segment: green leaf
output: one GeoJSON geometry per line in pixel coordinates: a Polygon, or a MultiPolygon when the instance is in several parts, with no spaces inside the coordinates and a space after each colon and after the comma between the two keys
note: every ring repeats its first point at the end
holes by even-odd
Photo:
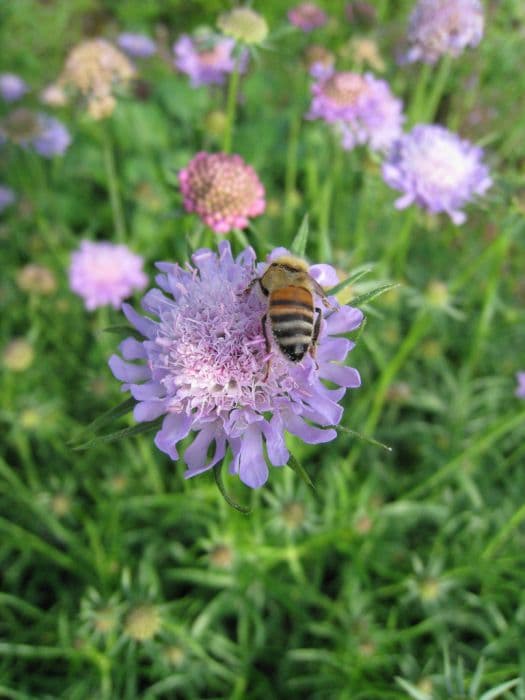
{"type": "Polygon", "coordinates": [[[290,454],[289,460],[287,465],[295,471],[300,477],[304,482],[304,483],[315,491],[315,487],[313,483],[308,474],[304,468],[292,454],[290,454]]]}
{"type": "Polygon", "coordinates": [[[106,327],[102,331],[115,334],[122,336],[124,338],[131,336],[138,340],[143,341],[144,337],[139,331],[125,324],[119,324],[106,327]]]}
{"type": "Polygon", "coordinates": [[[376,298],[386,292],[401,285],[398,283],[389,283],[376,288],[350,300],[349,304],[353,306],[358,307],[376,298]]]}
{"type": "Polygon", "coordinates": [[[393,452],[393,448],[382,443],[371,437],[364,435],[361,433],[345,427],[345,426],[338,425],[333,427],[338,431],[348,434],[352,435],[370,444],[381,448],[389,452],[393,452]]]}
{"type": "Polygon", "coordinates": [[[108,434],[96,437],[82,444],[73,447],[74,450],[86,450],[101,444],[113,442],[123,438],[129,437],[143,433],[150,432],[159,428],[162,424],[163,416],[153,421],[146,423],[142,423],[108,434]]]}
{"type": "Polygon", "coordinates": [[[493,700],[512,688],[518,685],[521,679],[518,678],[505,682],[490,690],[484,693],[480,698],[480,700],[493,700]]]}
{"type": "MultiPolygon", "coordinates": [[[[93,421],[81,430],[80,436],[84,436],[89,433],[95,433],[102,427],[113,421],[113,420],[126,414],[134,408],[136,401],[132,396],[128,398],[116,406],[110,409],[99,416],[93,421]]],[[[76,441],[72,440],[69,444],[71,444],[76,441]]]]}
{"type": "Polygon", "coordinates": [[[353,284],[363,277],[371,272],[373,268],[367,267],[363,268],[360,268],[347,278],[329,290],[327,291],[327,295],[336,295],[348,286],[353,284]]]}
{"type": "Polygon", "coordinates": [[[214,473],[215,481],[220,492],[227,504],[236,510],[244,514],[250,514],[252,509],[250,507],[241,505],[232,499],[227,493],[224,484],[222,480],[222,469],[225,459],[219,464],[215,465],[213,469],[214,473]]]}
{"type": "Polygon", "coordinates": [[[394,678],[398,684],[406,691],[413,700],[431,700],[431,696],[424,692],[420,690],[412,684],[404,679],[399,677],[394,678]]]}
{"type": "Polygon", "coordinates": [[[304,257],[309,234],[309,225],[308,214],[305,214],[299,229],[291,245],[291,252],[299,257],[304,257]]]}

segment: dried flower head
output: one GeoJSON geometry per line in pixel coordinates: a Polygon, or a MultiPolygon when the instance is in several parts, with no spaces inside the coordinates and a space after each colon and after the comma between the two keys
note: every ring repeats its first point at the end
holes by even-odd
{"type": "MultiPolygon", "coordinates": [[[[220,241],[218,253],[203,248],[192,256],[193,265],[182,269],[178,264],[158,263],[157,289],[150,290],[141,302],[149,317],[145,318],[125,303],[123,310],[130,323],[146,337],[143,342],[128,337],[119,347],[124,359],[114,354],[109,361],[112,372],[137,401],[133,415],[139,423],[165,417],[155,440],[156,446],[174,460],[179,458],[178,443],[194,431],[194,438],[182,456],[187,465],[186,478],[204,472],[223,460],[228,447],[232,455],[230,471],[253,489],[262,486],[268,478],[268,463],[278,466],[288,463],[289,453],[285,444],[285,432],[290,432],[310,444],[328,442],[336,437],[333,426],[340,422],[343,410],[339,403],[347,388],[360,386],[360,379],[357,370],[342,364],[353,345],[350,340],[338,336],[359,327],[363,317],[358,309],[338,305],[334,298],[329,299],[336,309],[322,320],[316,359],[308,355],[298,364],[288,361],[274,344],[268,356],[262,325],[268,302],[256,287],[246,294],[248,284],[266,268],[267,263],[256,263],[254,251],[249,247],[234,260],[228,241],[220,241]],[[328,389],[323,380],[332,382],[339,387],[328,389]]],[[[321,284],[336,284],[337,276],[329,265],[313,265],[309,273],[321,284]]],[[[283,254],[283,249],[277,249],[273,255],[283,254]]]]}
{"type": "Polygon", "coordinates": [[[4,185],[0,185],[0,213],[13,204],[16,200],[16,195],[14,191],[10,188],[4,185]]]}
{"type": "Polygon", "coordinates": [[[56,83],[51,83],[42,90],[40,97],[41,102],[52,107],[59,107],[67,104],[67,97],[63,87],[56,83]]]}
{"type": "Polygon", "coordinates": [[[157,50],[155,41],[146,35],[139,33],[123,32],[117,38],[117,45],[128,55],[132,57],[143,58],[149,57],[155,54],[157,50]]]}
{"type": "Polygon", "coordinates": [[[9,73],[2,73],[0,76],[0,96],[7,102],[13,102],[18,100],[26,94],[29,89],[27,83],[21,78],[15,74],[9,73]]]}
{"type": "Polygon", "coordinates": [[[327,19],[327,15],[319,6],[312,2],[303,2],[288,11],[288,18],[290,23],[305,32],[309,32],[326,24],[327,19]]]}
{"type": "Polygon", "coordinates": [[[94,242],[83,240],[79,249],[73,253],[69,270],[69,281],[71,290],[84,299],[86,309],[90,310],[107,305],[111,305],[115,308],[120,308],[123,300],[131,295],[136,290],[142,290],[146,285],[148,280],[143,271],[143,259],[129,250],[125,245],[119,245],[107,242],[94,242]]]}
{"type": "Polygon", "coordinates": [[[52,270],[42,265],[34,263],[29,263],[21,268],[17,273],[16,280],[19,288],[26,292],[35,294],[48,295],[53,293],[57,287],[57,282],[52,270]]]}
{"type": "Polygon", "coordinates": [[[26,370],[32,365],[34,358],[34,351],[33,347],[28,341],[23,338],[15,338],[8,343],[3,352],[3,364],[6,369],[15,372],[21,372],[26,370]]]}
{"type": "Polygon", "coordinates": [[[68,57],[59,80],[61,86],[72,89],[80,94],[86,100],[89,114],[96,120],[110,115],[114,109],[115,105],[114,92],[117,87],[127,85],[135,75],[135,69],[127,57],[110,43],[104,39],[97,38],[85,41],[73,48],[68,57]]]}
{"type": "Polygon", "coordinates": [[[322,119],[329,123],[337,123],[342,136],[342,147],[349,150],[359,144],[367,144],[374,150],[387,150],[401,133],[401,128],[404,118],[402,112],[402,102],[393,95],[387,82],[376,78],[368,73],[362,74],[347,72],[333,72],[322,77],[312,85],[313,100],[306,118],[313,119],[322,119]]]}
{"type": "Polygon", "coordinates": [[[32,148],[40,155],[47,158],[51,158],[58,155],[63,155],[71,143],[71,136],[66,127],[57,119],[41,113],[37,113],[24,108],[18,108],[10,113],[3,122],[0,133],[4,138],[24,147],[32,148]]]}
{"type": "Polygon", "coordinates": [[[483,8],[480,0],[418,0],[410,18],[408,37],[411,47],[405,57],[408,62],[419,61],[434,63],[442,56],[447,54],[458,57],[467,47],[474,47],[478,45],[483,35],[484,25],[483,8]]]}
{"type": "Polygon", "coordinates": [[[144,603],[133,608],[126,617],[124,623],[124,631],[128,636],[137,641],[143,642],[151,639],[160,631],[162,624],[162,620],[159,609],[155,606],[148,603],[144,603]]]}
{"type": "Polygon", "coordinates": [[[462,224],[467,218],[461,209],[476,196],[484,194],[492,183],[487,166],[482,162],[483,150],[462,139],[456,134],[439,125],[417,125],[408,133],[404,135],[396,142],[383,166],[383,178],[389,186],[402,192],[403,196],[396,201],[396,208],[403,209],[414,203],[433,213],[446,212],[455,224],[462,224]]]}
{"type": "Polygon", "coordinates": [[[525,371],[521,371],[516,373],[517,386],[516,389],[515,394],[518,398],[525,399],[525,371]]]}
{"type": "MultiPolygon", "coordinates": [[[[188,76],[193,87],[211,84],[224,84],[227,75],[234,71],[236,59],[234,55],[235,41],[230,38],[220,37],[207,30],[201,30],[192,36],[182,35],[173,46],[175,58],[174,62],[177,69],[188,76]]],[[[242,72],[246,70],[248,55],[244,50],[238,59],[238,69],[242,72]]]]}
{"type": "Polygon", "coordinates": [[[368,66],[378,72],[382,72],[385,70],[386,66],[384,61],[380,54],[377,43],[374,40],[366,38],[355,38],[349,42],[349,47],[353,58],[358,67],[368,66]]]}
{"type": "Polygon", "coordinates": [[[211,228],[217,233],[226,233],[235,228],[247,227],[249,218],[262,214],[265,207],[265,191],[254,169],[245,163],[239,155],[229,155],[222,153],[212,154],[200,151],[179,174],[179,181],[184,200],[184,205],[187,211],[194,212],[211,228]]]}
{"type": "Polygon", "coordinates": [[[266,38],[268,34],[268,26],[266,21],[262,15],[247,7],[239,7],[221,15],[217,21],[217,25],[224,34],[231,37],[237,41],[243,43],[250,45],[254,45],[262,43],[266,38]]]}

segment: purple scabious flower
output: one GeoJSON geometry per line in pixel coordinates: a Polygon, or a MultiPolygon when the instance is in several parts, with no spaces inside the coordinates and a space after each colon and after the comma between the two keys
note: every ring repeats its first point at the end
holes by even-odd
{"type": "MultiPolygon", "coordinates": [[[[234,71],[236,58],[233,54],[236,43],[233,38],[218,37],[210,32],[202,32],[192,37],[188,35],[182,35],[173,46],[173,51],[175,55],[175,65],[179,71],[189,76],[191,85],[195,87],[212,84],[224,84],[227,75],[234,71]]],[[[244,50],[239,59],[239,70],[243,73],[247,65],[248,55],[244,50]]]]}
{"type": "Polygon", "coordinates": [[[360,144],[368,144],[372,150],[386,151],[400,135],[403,121],[402,102],[391,93],[388,82],[376,78],[370,73],[360,74],[347,71],[322,74],[312,86],[313,99],[306,117],[310,119],[322,119],[327,122],[336,124],[341,134],[343,148],[349,150],[360,144]]]}
{"type": "Polygon", "coordinates": [[[4,211],[8,207],[12,205],[16,200],[16,194],[12,189],[7,186],[0,184],[0,213],[4,211]]]}
{"type": "Polygon", "coordinates": [[[433,64],[442,56],[447,54],[455,57],[459,55],[468,47],[474,47],[478,45],[483,35],[484,25],[483,8],[480,0],[418,0],[410,18],[408,34],[408,39],[411,46],[404,59],[409,62],[420,61],[433,64]]]}
{"type": "Polygon", "coordinates": [[[432,213],[446,212],[455,224],[460,225],[467,219],[462,208],[477,195],[482,195],[492,184],[488,168],[482,161],[483,150],[462,139],[456,134],[439,125],[418,125],[395,142],[382,169],[383,178],[389,186],[402,192],[403,196],[398,199],[395,204],[396,208],[403,209],[414,203],[432,213]]]}
{"type": "Polygon", "coordinates": [[[10,102],[17,101],[27,93],[29,88],[24,80],[18,76],[10,73],[0,74],[0,94],[5,101],[10,102]]]}
{"type": "Polygon", "coordinates": [[[143,58],[149,57],[155,54],[157,50],[155,41],[146,35],[139,33],[123,32],[117,38],[117,45],[128,55],[132,57],[143,58]]]}
{"type": "Polygon", "coordinates": [[[84,301],[86,309],[90,311],[102,306],[111,305],[116,309],[120,308],[124,299],[130,296],[136,290],[143,290],[149,280],[143,271],[143,259],[128,249],[125,245],[106,242],[94,242],[83,240],[79,249],[72,254],[69,270],[69,281],[71,290],[80,296],[84,301]]]}
{"type": "Polygon", "coordinates": [[[40,128],[38,134],[32,139],[31,144],[36,151],[42,156],[46,158],[51,158],[58,155],[63,155],[71,143],[71,136],[68,130],[60,121],[54,118],[42,114],[38,116],[40,128]]]}
{"type": "MultiPolygon", "coordinates": [[[[254,251],[250,247],[233,259],[229,242],[220,241],[217,253],[203,248],[192,255],[192,265],[183,268],[176,264],[158,263],[157,289],[149,290],[142,301],[142,307],[152,318],[143,316],[125,303],[123,311],[130,323],[145,337],[144,342],[129,337],[120,346],[121,357],[114,355],[108,360],[112,372],[137,401],[133,415],[138,422],[146,422],[164,416],[162,426],[155,438],[156,446],[174,460],[179,459],[178,444],[193,431],[193,440],[182,456],[187,466],[186,478],[210,469],[224,458],[228,447],[231,451],[230,473],[237,474],[243,483],[252,488],[262,487],[268,477],[268,464],[279,466],[287,464],[289,457],[284,434],[288,432],[311,444],[328,442],[336,437],[335,425],[341,420],[343,409],[339,403],[348,388],[359,387],[360,379],[358,371],[342,364],[354,343],[339,336],[358,327],[364,317],[359,309],[337,305],[335,298],[329,298],[335,309],[322,320],[316,361],[309,354],[297,365],[286,359],[273,344],[268,355],[261,322],[269,304],[257,287],[246,293],[249,283],[265,269],[267,263],[257,263],[254,251]],[[327,388],[325,380],[339,387],[327,388]]],[[[313,265],[309,273],[321,284],[337,284],[336,272],[328,265],[313,265]]]]}
{"type": "Polygon", "coordinates": [[[231,155],[220,153],[199,152],[179,174],[179,181],[184,200],[184,205],[187,211],[194,212],[211,228],[217,233],[227,233],[234,228],[245,228],[249,223],[249,219],[262,214],[266,206],[264,189],[254,169],[245,163],[239,155],[231,155]]]}
{"type": "Polygon", "coordinates": [[[304,32],[309,32],[325,25],[327,21],[327,14],[313,2],[303,2],[288,11],[288,18],[290,23],[302,30],[304,32]]]}
{"type": "Polygon", "coordinates": [[[516,373],[517,386],[515,392],[516,397],[523,399],[525,399],[525,371],[521,371],[516,373]]]}

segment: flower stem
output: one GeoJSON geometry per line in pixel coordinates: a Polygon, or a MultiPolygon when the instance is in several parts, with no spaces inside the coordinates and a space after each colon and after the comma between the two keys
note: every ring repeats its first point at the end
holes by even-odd
{"type": "Polygon", "coordinates": [[[104,163],[112,212],[113,222],[117,240],[122,243],[126,241],[126,227],[119,186],[114,157],[113,146],[110,135],[107,129],[103,129],[103,149],[104,163]]]}
{"type": "Polygon", "coordinates": [[[447,55],[442,58],[436,75],[432,85],[432,90],[425,100],[424,109],[424,121],[432,122],[434,118],[445,89],[450,74],[453,58],[447,55]]]}
{"type": "Polygon", "coordinates": [[[411,234],[413,229],[413,225],[416,217],[416,209],[412,205],[404,214],[404,220],[402,225],[396,236],[395,243],[392,248],[390,257],[393,264],[393,271],[396,276],[402,276],[403,274],[410,245],[411,234]]]}
{"type": "Polygon", "coordinates": [[[297,114],[293,114],[291,119],[288,144],[285,177],[285,197],[284,228],[286,233],[292,230],[296,201],[297,158],[298,150],[299,135],[301,124],[301,115],[297,114]]]}
{"type": "Polygon", "coordinates": [[[237,56],[234,67],[229,79],[227,98],[227,118],[223,141],[223,152],[229,154],[231,150],[236,110],[239,83],[240,73],[239,67],[240,61],[240,56],[237,56]]]}
{"type": "Polygon", "coordinates": [[[427,88],[431,73],[431,66],[428,64],[423,64],[420,70],[414,93],[413,93],[409,110],[408,111],[408,122],[411,127],[416,123],[424,121],[425,117],[424,105],[427,88]]]}

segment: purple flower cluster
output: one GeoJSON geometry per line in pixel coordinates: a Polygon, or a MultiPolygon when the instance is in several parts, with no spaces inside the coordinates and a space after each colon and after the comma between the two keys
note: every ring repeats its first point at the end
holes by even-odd
{"type": "Polygon", "coordinates": [[[10,188],[4,185],[0,185],[0,213],[4,211],[8,207],[12,205],[16,200],[16,196],[14,191],[10,188]]]}
{"type": "Polygon", "coordinates": [[[80,296],[84,301],[86,309],[90,311],[102,306],[111,305],[116,309],[120,308],[124,299],[130,296],[136,290],[143,290],[149,280],[143,271],[143,261],[141,257],[133,253],[125,245],[118,245],[107,242],[94,242],[83,240],[79,249],[73,253],[69,270],[69,281],[71,290],[80,296]]]}
{"type": "Polygon", "coordinates": [[[517,398],[525,399],[525,371],[521,371],[516,373],[517,386],[516,389],[515,394],[517,398]]]}
{"type": "MultiPolygon", "coordinates": [[[[338,305],[334,297],[329,299],[335,309],[322,320],[316,361],[309,354],[299,365],[286,360],[274,344],[268,356],[261,322],[268,305],[257,286],[247,293],[248,284],[265,269],[267,263],[257,263],[253,249],[249,248],[234,259],[228,241],[220,241],[218,253],[205,249],[198,250],[192,257],[193,265],[183,268],[176,264],[158,263],[157,289],[150,290],[141,302],[149,317],[143,317],[126,303],[122,308],[130,323],[146,338],[143,342],[128,337],[120,346],[121,357],[114,355],[109,362],[112,372],[137,401],[134,413],[136,421],[145,422],[164,416],[162,426],[155,439],[156,446],[174,460],[179,459],[178,444],[193,431],[195,437],[183,454],[188,478],[210,469],[224,458],[228,447],[232,452],[230,472],[239,476],[242,482],[253,488],[261,487],[268,479],[268,463],[275,466],[285,465],[290,460],[284,433],[289,432],[312,444],[327,442],[336,437],[334,427],[341,420],[343,409],[339,403],[348,388],[358,387],[361,381],[357,370],[342,364],[354,343],[339,336],[358,327],[364,317],[358,309],[338,305]],[[323,380],[335,383],[339,388],[328,388],[323,380]]],[[[326,264],[310,267],[310,274],[321,284],[337,284],[336,272],[326,264]]],[[[284,254],[279,248],[272,255],[284,254]]]]}
{"type": "Polygon", "coordinates": [[[410,132],[402,136],[393,146],[383,166],[383,178],[389,186],[402,192],[403,196],[396,201],[396,207],[401,210],[414,203],[433,213],[446,212],[455,224],[460,225],[467,219],[462,208],[477,195],[482,195],[492,184],[488,168],[482,161],[483,150],[439,125],[418,125],[410,132]]]}
{"type": "Polygon", "coordinates": [[[143,58],[149,57],[155,54],[157,50],[155,41],[146,35],[138,33],[124,32],[117,37],[117,45],[128,55],[132,57],[143,58]]]}
{"type": "Polygon", "coordinates": [[[0,74],[0,94],[5,101],[10,102],[17,101],[27,93],[29,88],[24,80],[15,74],[8,73],[0,74]]]}
{"type": "Polygon", "coordinates": [[[342,146],[349,150],[359,144],[368,144],[373,150],[386,151],[400,135],[403,121],[402,102],[393,95],[387,83],[376,78],[371,73],[361,74],[350,72],[324,72],[312,86],[313,97],[307,119],[322,119],[327,122],[337,124],[342,136],[342,146]]]}
{"type": "Polygon", "coordinates": [[[39,133],[33,139],[31,144],[36,151],[42,156],[46,158],[51,158],[58,155],[63,155],[71,143],[71,136],[64,124],[55,118],[41,114],[39,117],[40,126],[39,133]]]}
{"type": "Polygon", "coordinates": [[[289,22],[306,33],[325,25],[327,21],[327,14],[313,2],[304,2],[289,10],[288,16],[289,22]]]}
{"type": "Polygon", "coordinates": [[[244,72],[247,66],[248,54],[244,51],[238,59],[234,56],[235,40],[231,38],[217,36],[210,32],[202,32],[192,37],[188,35],[182,35],[173,46],[173,50],[175,57],[175,65],[177,69],[188,76],[193,87],[212,84],[224,84],[227,75],[234,71],[236,59],[239,61],[239,71],[244,72]]]}
{"type": "Polygon", "coordinates": [[[404,58],[409,62],[420,61],[433,64],[442,56],[447,54],[455,57],[459,55],[468,47],[474,47],[478,45],[483,35],[484,25],[483,8],[480,0],[418,0],[410,18],[408,37],[411,47],[404,58]]]}

